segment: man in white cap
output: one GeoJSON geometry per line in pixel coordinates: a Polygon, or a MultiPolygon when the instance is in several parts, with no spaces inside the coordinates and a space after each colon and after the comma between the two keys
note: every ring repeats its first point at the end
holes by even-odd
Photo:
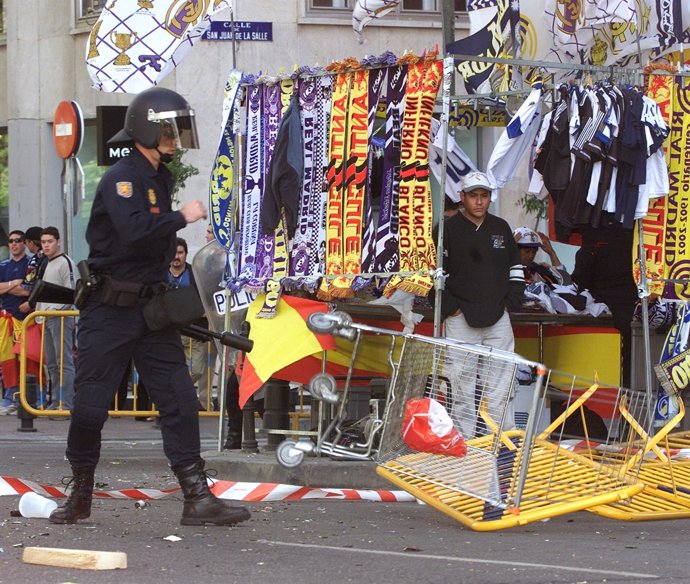
{"type": "MultiPolygon", "coordinates": [[[[510,352],[514,351],[514,337],[507,310],[519,308],[525,285],[524,274],[517,245],[508,222],[488,212],[493,186],[483,172],[472,172],[465,177],[461,194],[462,211],[444,222],[444,249],[443,268],[448,275],[442,297],[441,309],[446,337],[475,344],[485,345],[510,352]]],[[[478,359],[470,357],[450,363],[450,372],[453,402],[450,414],[465,439],[475,437],[478,407],[482,399],[486,400],[490,417],[497,423],[503,422],[503,429],[514,428],[514,415],[509,397],[511,371],[506,361],[506,367],[485,363],[480,370],[478,359]]]]}

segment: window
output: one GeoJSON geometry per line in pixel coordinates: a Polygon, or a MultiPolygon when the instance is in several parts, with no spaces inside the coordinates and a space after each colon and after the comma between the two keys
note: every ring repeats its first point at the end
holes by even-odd
{"type": "Polygon", "coordinates": [[[97,18],[104,7],[106,3],[106,0],[77,0],[77,11],[78,19],[86,19],[97,18]]]}
{"type": "MultiPolygon", "coordinates": [[[[395,17],[395,14],[402,16],[413,15],[426,12],[441,13],[442,5],[443,0],[402,0],[398,6],[388,16],[395,17]]],[[[345,12],[353,9],[355,4],[355,0],[308,0],[308,12],[317,14],[322,11],[336,12],[341,11],[345,12]]],[[[455,8],[455,12],[462,12],[466,11],[466,0],[454,0],[455,8]]]]}
{"type": "Polygon", "coordinates": [[[93,201],[98,183],[108,167],[98,166],[97,159],[97,128],[95,119],[85,119],[84,124],[84,140],[78,156],[84,172],[84,191],[86,198],[81,201],[78,214],[73,218],[72,229],[72,260],[79,261],[88,257],[88,246],[85,235],[93,201]]]}

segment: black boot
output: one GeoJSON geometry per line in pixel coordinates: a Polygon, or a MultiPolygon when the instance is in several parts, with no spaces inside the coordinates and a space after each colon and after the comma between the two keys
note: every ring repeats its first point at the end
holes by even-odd
{"type": "Polygon", "coordinates": [[[175,472],[181,487],[184,497],[184,504],[181,525],[202,525],[206,524],[223,525],[232,525],[249,519],[251,513],[244,507],[233,507],[214,496],[209,490],[203,461],[183,468],[175,472]]]}
{"type": "Polygon", "coordinates": [[[225,449],[232,450],[241,449],[242,445],[242,441],[241,434],[236,432],[229,431],[223,448],[225,449]]]}
{"type": "Polygon", "coordinates": [[[85,519],[90,516],[94,483],[95,466],[76,468],[72,467],[73,476],[72,479],[72,488],[69,496],[65,504],[52,512],[49,518],[49,522],[57,524],[72,524],[81,519],[85,519]]]}

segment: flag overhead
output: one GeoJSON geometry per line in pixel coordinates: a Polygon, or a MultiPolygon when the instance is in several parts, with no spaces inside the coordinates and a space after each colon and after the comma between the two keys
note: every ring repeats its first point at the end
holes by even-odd
{"type": "Polygon", "coordinates": [[[258,314],[264,303],[265,295],[260,293],[249,307],[246,320],[250,325],[250,337],[254,342],[254,349],[246,356],[241,376],[240,389],[240,408],[276,372],[303,358],[335,347],[335,341],[332,336],[315,334],[307,326],[307,317],[314,312],[328,312],[328,304],[292,296],[281,296],[277,306],[276,315],[271,319],[259,318],[258,314]]]}
{"type": "Polygon", "coordinates": [[[86,57],[87,69],[94,88],[106,92],[138,93],[158,83],[174,69],[208,28],[211,16],[226,8],[232,7],[232,0],[116,0],[106,4],[98,20],[93,26],[86,45],[86,57]]]}
{"type": "Polygon", "coordinates": [[[360,43],[364,43],[365,39],[362,33],[364,27],[368,25],[371,21],[381,17],[392,11],[400,2],[400,0],[357,0],[354,7],[352,19],[354,32],[357,38],[360,43]]]}
{"type": "Polygon", "coordinates": [[[580,0],[570,3],[564,3],[559,0],[547,0],[543,6],[545,21],[552,38],[552,46],[547,59],[601,65],[626,65],[630,57],[636,62],[640,56],[643,63],[675,49],[690,38],[690,2],[679,0],[654,1],[650,0],[580,0]]]}
{"type": "MultiPolygon", "coordinates": [[[[520,13],[519,2],[509,2],[509,0],[470,0],[467,5],[470,21],[470,35],[447,45],[447,52],[460,55],[474,55],[493,58],[516,55],[519,43],[518,25],[520,13]]],[[[458,71],[463,77],[467,91],[471,93],[480,93],[507,89],[511,67],[503,71],[497,68],[494,63],[483,63],[472,61],[462,61],[457,66],[458,71]]]]}

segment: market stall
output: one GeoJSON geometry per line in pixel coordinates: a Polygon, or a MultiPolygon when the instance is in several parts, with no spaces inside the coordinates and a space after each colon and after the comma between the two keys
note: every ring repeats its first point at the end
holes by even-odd
{"type": "MultiPolygon", "coordinates": [[[[449,128],[461,108],[470,109],[484,98],[527,96],[523,104],[512,116],[503,115],[503,124],[521,131],[504,133],[487,169],[499,186],[508,182],[538,135],[541,145],[543,180],[551,195],[560,235],[569,239],[569,231],[594,230],[591,247],[599,245],[602,233],[626,233],[632,242],[632,221],[645,215],[649,197],[663,194],[664,182],[640,193],[640,185],[620,178],[632,202],[613,195],[618,167],[608,167],[604,152],[633,109],[625,100],[643,103],[653,121],[645,127],[654,134],[654,157],[645,155],[662,169],[664,162],[659,146],[669,131],[654,102],[633,88],[642,84],[642,70],[455,55],[439,62],[434,55],[398,59],[387,53],[376,59],[335,63],[326,70],[301,69],[284,78],[251,78],[234,72],[229,81],[222,138],[211,187],[212,221],[218,241],[226,247],[230,263],[237,267],[226,279],[229,290],[262,295],[257,318],[276,318],[283,292],[335,302],[356,314],[366,313],[371,302],[396,305],[405,326],[414,328],[426,309],[423,300],[428,294],[442,295],[442,278],[435,261],[443,251],[442,228],[435,243],[430,236],[436,216],[442,226],[442,213],[434,214],[430,180],[430,157],[436,164],[442,194],[449,192],[473,165],[453,143],[449,128]],[[531,87],[502,93],[451,95],[450,89],[456,63],[468,60],[489,61],[545,73],[552,68],[595,78],[559,85],[544,75],[527,74],[531,87]],[[572,168],[570,155],[560,161],[553,136],[582,113],[578,126],[583,164],[572,168]],[[566,178],[588,176],[585,199],[557,191],[552,179],[566,165],[566,178]],[[585,143],[585,130],[600,142],[585,143]],[[595,161],[590,153],[598,149],[600,158],[595,161]],[[608,182],[595,178],[608,174],[608,182]]],[[[544,323],[516,327],[519,350],[552,366],[589,377],[602,376],[611,386],[621,384],[627,365],[616,331],[626,329],[638,290],[632,278],[632,248],[623,259],[626,296],[617,310],[615,294],[611,295],[614,322],[591,320],[585,328],[568,330],[566,319],[554,314],[549,319],[560,333],[546,337],[544,323]],[[570,356],[581,352],[583,338],[603,340],[595,352],[603,362],[570,356]]],[[[343,375],[348,363],[347,348],[343,343],[320,360],[317,353],[295,355],[295,361],[329,367],[343,375]]],[[[645,271],[640,269],[639,293],[646,348],[648,343],[645,271]]],[[[386,364],[383,356],[378,364],[358,367],[365,376],[385,375],[386,364]]],[[[440,313],[433,313],[431,330],[420,324],[419,332],[440,335],[440,313]]],[[[288,367],[290,380],[309,381],[298,376],[314,367],[288,367]]],[[[267,379],[253,376],[253,387],[244,386],[244,400],[267,379]]],[[[645,386],[652,392],[651,370],[647,371],[645,386]]],[[[638,165],[633,160],[625,171],[627,178],[638,165]]],[[[365,355],[384,354],[373,346],[365,355]]],[[[295,331],[284,329],[286,343],[295,331]]]]}

